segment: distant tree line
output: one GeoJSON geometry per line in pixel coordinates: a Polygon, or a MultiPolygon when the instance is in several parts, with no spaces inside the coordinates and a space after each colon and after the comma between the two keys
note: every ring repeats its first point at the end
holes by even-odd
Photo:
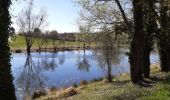
{"type": "MultiPolygon", "coordinates": [[[[76,32],[74,33],[68,33],[70,32],[66,33],[58,33],[57,31],[58,36],[57,35],[58,39],[58,40],[62,40],[75,42],[76,41],[83,42],[84,40],[83,39],[83,35],[85,34],[76,32]]],[[[35,37],[40,37],[41,39],[41,36],[42,35],[48,38],[50,39],[51,35],[52,35],[51,32],[54,31],[55,31],[57,30],[52,30],[52,31],[48,31],[44,32],[41,33],[41,35],[40,35],[32,36],[35,37]]],[[[93,38],[95,36],[97,36],[95,35],[99,32],[90,34],[92,36],[89,38],[93,38]]],[[[24,36],[24,34],[22,33],[17,33],[18,36],[24,36]]]]}

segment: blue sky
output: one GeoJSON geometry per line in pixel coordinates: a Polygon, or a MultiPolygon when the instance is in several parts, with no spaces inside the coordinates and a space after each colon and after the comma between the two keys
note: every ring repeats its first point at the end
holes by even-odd
{"type": "MultiPolygon", "coordinates": [[[[34,0],[34,11],[37,12],[38,12],[42,9],[40,8],[45,8],[47,12],[48,16],[48,26],[44,29],[47,30],[56,30],[61,33],[64,32],[77,32],[78,30],[75,20],[78,18],[78,14],[79,8],[71,1],[73,0],[34,0]]],[[[11,13],[13,16],[12,18],[14,29],[15,27],[17,32],[18,28],[16,24],[16,17],[20,11],[24,8],[26,8],[27,4],[27,3],[21,0],[18,2],[13,2],[13,4],[11,8],[11,13]]]]}

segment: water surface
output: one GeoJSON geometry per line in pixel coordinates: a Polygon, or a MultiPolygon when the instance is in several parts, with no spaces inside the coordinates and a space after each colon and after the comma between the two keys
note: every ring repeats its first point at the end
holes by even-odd
{"type": "MultiPolygon", "coordinates": [[[[18,54],[14,54],[13,53],[11,62],[12,66],[12,73],[14,77],[14,82],[18,99],[22,99],[28,97],[32,95],[34,91],[39,90],[46,90],[47,88],[56,87],[66,87],[70,86],[74,83],[78,84],[81,80],[85,80],[90,81],[90,80],[99,78],[104,77],[107,75],[107,68],[105,64],[105,58],[100,51],[86,50],[85,52],[81,50],[79,51],[69,51],[54,53],[47,52],[39,53],[33,53],[29,56],[28,56],[23,53],[18,54]]],[[[111,71],[113,76],[118,75],[121,73],[129,72],[129,69],[128,56],[121,52],[117,52],[112,56],[114,56],[112,60],[112,71],[111,71]]],[[[152,53],[150,59],[151,57],[151,63],[159,63],[159,59],[157,54],[153,53],[152,53]]]]}

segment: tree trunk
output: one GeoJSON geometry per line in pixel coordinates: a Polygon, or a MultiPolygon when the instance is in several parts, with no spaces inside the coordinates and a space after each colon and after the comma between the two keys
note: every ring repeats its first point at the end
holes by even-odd
{"type": "MultiPolygon", "coordinates": [[[[164,44],[160,43],[159,46],[160,47],[159,50],[160,59],[161,67],[161,71],[164,72],[168,72],[169,71],[168,58],[168,53],[166,49],[165,51],[166,47],[164,44]]],[[[161,41],[161,40],[160,39],[160,41],[161,41]]]]}
{"type": "Polygon", "coordinates": [[[11,0],[0,0],[0,58],[1,56],[0,61],[0,100],[16,100],[15,94],[14,83],[13,85],[13,80],[11,72],[10,55],[10,50],[8,42],[9,32],[9,28],[11,23],[10,18],[11,18],[9,12],[9,7],[11,3],[11,0]]]}
{"type": "Polygon", "coordinates": [[[160,61],[161,65],[160,63],[161,67],[161,71],[164,72],[169,72],[170,70],[170,63],[169,65],[170,61],[169,63],[170,59],[169,54],[170,56],[169,52],[170,50],[167,48],[170,48],[166,46],[168,45],[162,40],[164,39],[160,39],[159,42],[158,46],[159,44],[159,49],[160,61]]]}
{"type": "Polygon", "coordinates": [[[153,44],[154,40],[153,42],[154,36],[154,34],[156,30],[157,25],[155,15],[155,9],[154,11],[155,1],[153,0],[145,0],[145,19],[146,29],[145,44],[144,58],[144,62],[143,73],[145,78],[149,78],[150,74],[150,54],[153,48],[154,42],[153,44]]]}
{"type": "Polygon", "coordinates": [[[27,55],[30,55],[31,51],[31,46],[28,46],[27,44],[27,55]]]}
{"type": "MultiPolygon", "coordinates": [[[[112,82],[112,64],[113,56],[112,58],[113,54],[112,51],[113,53],[113,49],[110,44],[107,44],[112,41],[108,41],[105,43],[103,44],[107,47],[104,47],[105,50],[104,51],[106,59],[107,69],[107,80],[110,82],[112,82]]],[[[108,38],[107,38],[107,39],[111,40],[108,38]]]]}
{"type": "Polygon", "coordinates": [[[56,46],[55,48],[54,46],[54,52],[58,51],[57,50],[56,46]]]}
{"type": "Polygon", "coordinates": [[[161,29],[162,29],[160,34],[158,38],[159,40],[159,44],[158,42],[159,48],[160,57],[161,65],[161,71],[166,72],[170,71],[170,62],[169,64],[170,58],[170,48],[169,50],[170,45],[169,43],[170,39],[169,41],[170,36],[168,31],[169,25],[168,26],[169,21],[167,12],[169,9],[168,5],[165,4],[167,3],[163,0],[162,1],[160,4],[161,4],[161,10],[160,14],[161,20],[161,29]]]}
{"type": "Polygon", "coordinates": [[[84,41],[83,46],[83,48],[86,49],[86,43],[84,41]]]}
{"type": "Polygon", "coordinates": [[[41,52],[41,47],[39,47],[39,52],[41,52]]]}
{"type": "Polygon", "coordinates": [[[133,83],[137,83],[142,80],[143,80],[142,73],[142,67],[144,66],[143,61],[144,63],[143,57],[144,59],[144,55],[145,39],[145,34],[143,30],[143,5],[142,1],[144,0],[133,0],[133,4],[134,16],[134,27],[135,33],[134,31],[133,38],[131,43],[130,56],[130,65],[131,69],[130,67],[131,75],[131,80],[133,83]]]}
{"type": "Polygon", "coordinates": [[[145,47],[144,56],[144,60],[143,73],[145,78],[149,78],[150,76],[150,51],[151,53],[150,45],[149,47],[145,47]]]}
{"type": "Polygon", "coordinates": [[[112,74],[111,65],[109,66],[108,64],[108,73],[107,78],[109,82],[112,82],[112,74]]]}

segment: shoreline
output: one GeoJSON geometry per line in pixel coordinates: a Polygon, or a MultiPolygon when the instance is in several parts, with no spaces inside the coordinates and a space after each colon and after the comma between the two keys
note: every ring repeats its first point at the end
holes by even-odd
{"type": "MultiPolygon", "coordinates": [[[[54,52],[65,51],[69,51],[80,50],[84,50],[97,49],[97,47],[84,47],[86,48],[82,47],[60,47],[55,49],[53,48],[42,48],[41,51],[38,50],[40,49],[36,48],[32,48],[31,51],[32,52],[54,52]]],[[[11,51],[10,49],[11,53],[26,53],[26,49],[11,49],[11,51]]]]}
{"type": "Polygon", "coordinates": [[[170,81],[170,80],[168,77],[170,74],[170,73],[166,73],[160,72],[160,68],[158,64],[155,64],[151,65],[151,78],[157,77],[158,80],[151,79],[147,81],[151,81],[152,86],[148,88],[139,86],[140,85],[135,85],[131,82],[130,81],[130,75],[125,73],[113,78],[111,83],[106,81],[105,79],[98,81],[90,82],[86,84],[80,85],[76,87],[72,87],[61,89],[53,89],[46,92],[48,93],[41,95],[39,95],[35,94],[38,96],[33,99],[37,100],[71,100],[114,100],[112,99],[119,100],[125,100],[123,99],[130,100],[137,100],[135,99],[144,100],[154,100],[162,97],[165,98],[160,100],[167,100],[169,97],[169,92],[167,92],[169,89],[167,91],[166,87],[169,87],[170,87],[170,85],[168,84],[170,81]],[[161,95],[160,92],[163,92],[161,95]],[[163,81],[159,81],[159,80],[161,80],[163,81]],[[167,82],[167,84],[164,83],[167,82]]]}

